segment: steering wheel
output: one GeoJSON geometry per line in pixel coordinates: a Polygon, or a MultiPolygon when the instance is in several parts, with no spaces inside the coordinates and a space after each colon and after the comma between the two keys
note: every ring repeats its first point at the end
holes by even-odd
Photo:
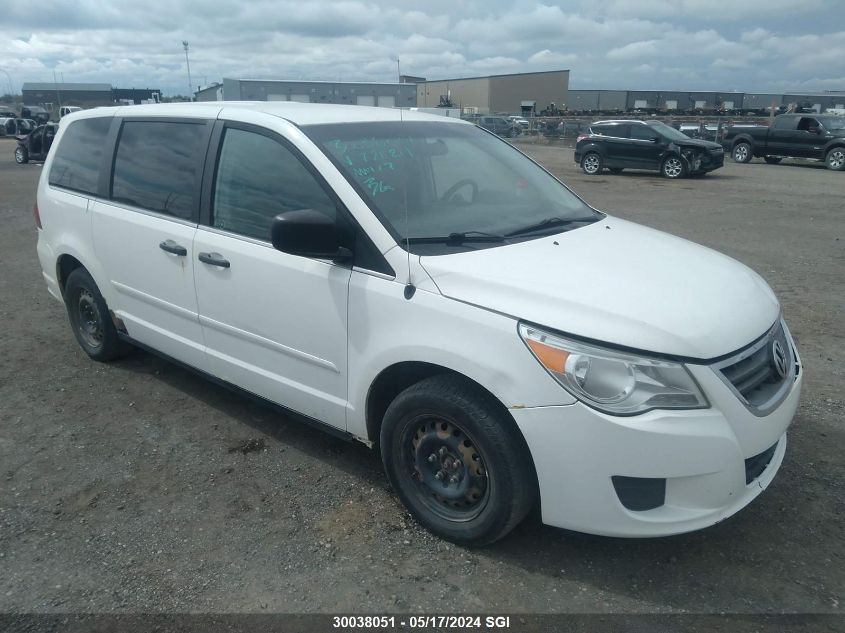
{"type": "Polygon", "coordinates": [[[467,178],[458,181],[454,184],[441,196],[440,200],[443,202],[447,202],[462,188],[466,186],[472,186],[472,194],[470,199],[470,203],[475,202],[479,192],[478,184],[472,179],[467,178]]]}

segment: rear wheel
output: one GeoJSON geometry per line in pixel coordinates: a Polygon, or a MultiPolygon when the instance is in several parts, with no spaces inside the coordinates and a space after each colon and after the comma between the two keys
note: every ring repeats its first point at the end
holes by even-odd
{"type": "Polygon", "coordinates": [[[480,545],[492,543],[510,532],[528,513],[537,498],[536,480],[527,446],[513,421],[492,397],[470,381],[454,375],[439,375],[424,380],[403,391],[389,406],[384,418],[380,440],[383,462],[388,478],[404,505],[421,524],[436,535],[459,544],[480,545]]]}
{"type": "Polygon", "coordinates": [[[601,156],[596,152],[589,152],[583,157],[581,166],[583,171],[588,175],[597,175],[603,170],[603,161],[601,156]]]}
{"type": "Polygon", "coordinates": [[[686,175],[686,165],[681,157],[672,155],[665,158],[661,166],[661,174],[665,177],[671,179],[676,179],[681,178],[686,175]]]}
{"type": "Polygon", "coordinates": [[[845,170],[845,147],[835,147],[828,152],[826,158],[826,164],[829,169],[839,171],[845,170]]]}
{"type": "Polygon", "coordinates": [[[767,164],[777,164],[781,162],[782,161],[782,157],[778,156],[766,156],[765,155],[764,160],[767,164]]]}
{"type": "Polygon", "coordinates": [[[25,147],[19,145],[15,150],[15,159],[16,163],[20,164],[24,164],[28,163],[29,159],[28,152],[25,147]]]}
{"type": "Polygon", "coordinates": [[[751,161],[753,157],[752,149],[750,144],[745,142],[740,142],[734,146],[732,154],[733,160],[738,163],[747,163],[751,161]]]}
{"type": "Polygon", "coordinates": [[[69,276],[65,285],[64,298],[72,330],[80,346],[94,361],[109,361],[126,355],[132,348],[129,344],[120,339],[110,316],[109,310],[94,280],[84,268],[76,268],[69,276]]]}

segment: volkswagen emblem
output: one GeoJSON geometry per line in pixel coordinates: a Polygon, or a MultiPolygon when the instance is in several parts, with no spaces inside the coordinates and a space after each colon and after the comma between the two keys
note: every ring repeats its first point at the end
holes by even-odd
{"type": "Polygon", "coordinates": [[[772,363],[780,378],[785,378],[788,371],[787,359],[785,351],[779,340],[774,340],[771,350],[772,352],[772,363]]]}

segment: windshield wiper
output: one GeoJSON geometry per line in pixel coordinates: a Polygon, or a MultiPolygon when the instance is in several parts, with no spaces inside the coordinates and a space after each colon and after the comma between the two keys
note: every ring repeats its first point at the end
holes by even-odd
{"type": "Polygon", "coordinates": [[[467,231],[465,232],[455,232],[451,233],[447,236],[413,237],[408,238],[408,242],[413,244],[428,243],[444,243],[458,245],[468,242],[504,242],[507,236],[477,231],[467,231]]]}
{"type": "Polygon", "coordinates": [[[505,234],[505,237],[519,236],[546,230],[552,228],[560,227],[583,222],[592,222],[597,221],[598,217],[563,218],[555,216],[542,220],[538,222],[515,230],[505,234]]]}

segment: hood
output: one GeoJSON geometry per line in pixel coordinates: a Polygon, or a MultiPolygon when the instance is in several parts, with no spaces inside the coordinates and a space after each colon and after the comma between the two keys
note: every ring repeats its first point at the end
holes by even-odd
{"type": "Polygon", "coordinates": [[[710,150],[719,149],[721,151],[722,147],[719,143],[698,139],[694,139],[690,138],[689,140],[673,141],[676,145],[686,147],[693,147],[710,150]]]}
{"type": "Polygon", "coordinates": [[[585,227],[516,244],[451,255],[420,257],[420,262],[443,295],[576,336],[656,353],[699,359],[710,359],[735,351],[763,335],[779,316],[779,305],[771,289],[757,273],[729,257],[677,237],[619,219],[610,217],[585,227]]]}

